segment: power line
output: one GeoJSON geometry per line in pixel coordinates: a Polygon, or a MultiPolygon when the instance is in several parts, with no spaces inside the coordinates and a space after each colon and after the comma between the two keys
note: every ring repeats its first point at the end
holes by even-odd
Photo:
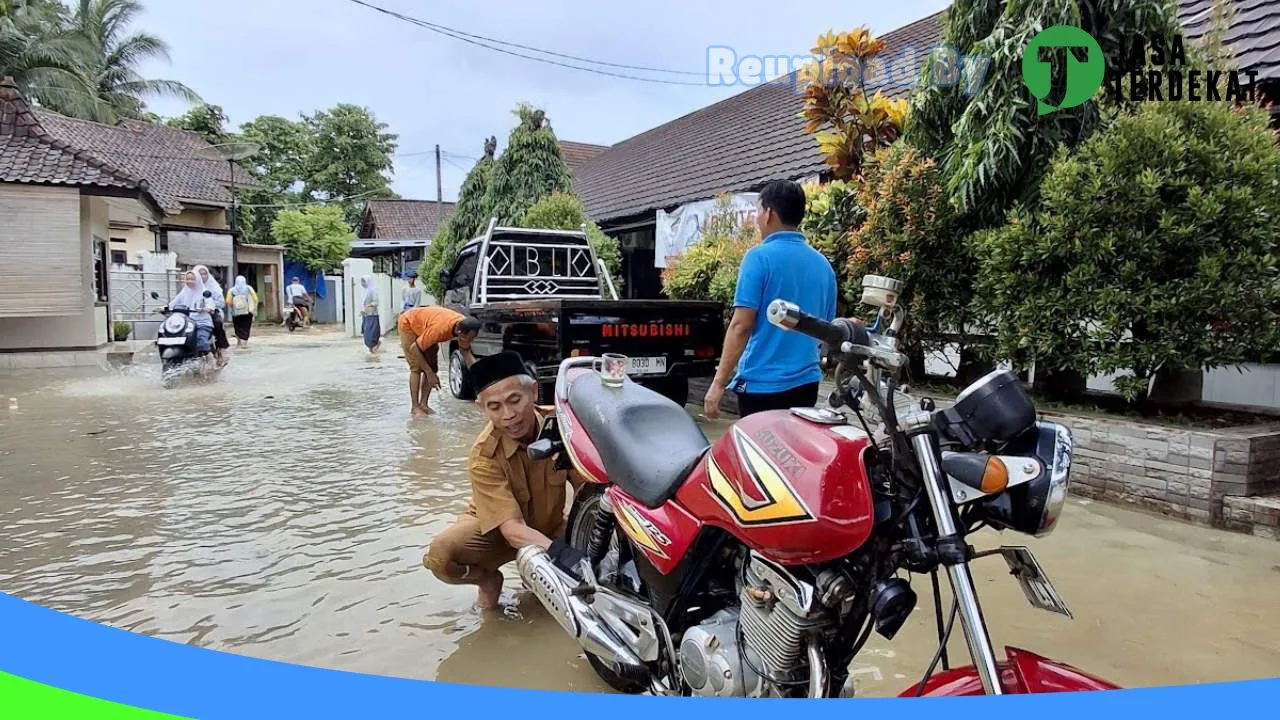
{"type": "Polygon", "coordinates": [[[542,53],[597,64],[636,70],[701,76],[705,73],[697,73],[619,64],[577,57],[462,32],[444,26],[431,23],[359,0],[347,0],[353,3],[423,28],[467,43],[513,56],[562,67],[618,78],[658,84],[692,86],[705,86],[705,82],[697,82],[643,77],[576,65],[524,54],[482,42],[498,43],[542,53]]]}

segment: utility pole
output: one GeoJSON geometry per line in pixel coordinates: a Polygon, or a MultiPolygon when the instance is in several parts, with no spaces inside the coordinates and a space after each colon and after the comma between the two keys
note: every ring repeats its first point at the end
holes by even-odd
{"type": "Polygon", "coordinates": [[[442,193],[441,155],[440,146],[435,144],[435,150],[437,182],[437,203],[442,211],[443,196],[442,193]]]}

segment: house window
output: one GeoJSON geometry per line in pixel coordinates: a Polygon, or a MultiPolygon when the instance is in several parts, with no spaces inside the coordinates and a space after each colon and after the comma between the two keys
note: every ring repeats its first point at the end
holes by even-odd
{"type": "Polygon", "coordinates": [[[108,282],[107,245],[106,241],[95,235],[93,241],[94,277],[93,275],[94,295],[97,303],[107,303],[108,282]]]}
{"type": "Polygon", "coordinates": [[[124,265],[128,264],[128,258],[127,251],[119,250],[111,250],[111,261],[113,264],[124,265]]]}

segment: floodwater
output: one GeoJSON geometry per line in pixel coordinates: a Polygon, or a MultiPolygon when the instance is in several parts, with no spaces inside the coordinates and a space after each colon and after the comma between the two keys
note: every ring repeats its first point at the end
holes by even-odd
{"type": "MultiPolygon", "coordinates": [[[[421,679],[527,688],[606,691],[568,638],[508,570],[507,590],[519,600],[521,618],[473,612],[474,589],[440,584],[420,565],[428,541],[467,505],[466,452],[484,422],[477,408],[445,396],[433,396],[434,418],[409,419],[406,374],[393,337],[374,361],[359,344],[314,328],[291,335],[270,332],[237,357],[214,383],[162,390],[153,356],[121,370],[0,371],[0,403],[15,397],[17,409],[0,405],[0,591],[122,629],[227,652],[335,669],[421,679]]],[[[1031,649],[1129,687],[1280,677],[1280,543],[1193,526],[1073,498],[1056,533],[1046,539],[1004,538],[1032,548],[1076,616],[1074,620],[1031,609],[997,556],[978,561],[974,570],[994,642],[1031,649]]],[[[893,695],[919,679],[937,648],[928,579],[917,577],[918,611],[892,644],[876,636],[854,666],[859,695],[893,695]]],[[[953,664],[968,664],[958,622],[949,649],[953,664]]],[[[1000,537],[989,532],[972,540],[981,549],[997,546],[1000,537]]],[[[720,421],[707,429],[715,437],[727,426],[720,421]]]]}

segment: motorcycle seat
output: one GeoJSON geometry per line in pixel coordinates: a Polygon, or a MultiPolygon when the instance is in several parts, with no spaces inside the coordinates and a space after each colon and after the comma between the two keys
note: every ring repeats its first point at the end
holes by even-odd
{"type": "Polygon", "coordinates": [[[619,387],[606,387],[593,375],[586,375],[573,383],[568,394],[568,402],[599,454],[610,482],[649,509],[657,509],[673,497],[710,447],[710,442],[692,417],[679,405],[661,394],[628,379],[619,387]]]}

